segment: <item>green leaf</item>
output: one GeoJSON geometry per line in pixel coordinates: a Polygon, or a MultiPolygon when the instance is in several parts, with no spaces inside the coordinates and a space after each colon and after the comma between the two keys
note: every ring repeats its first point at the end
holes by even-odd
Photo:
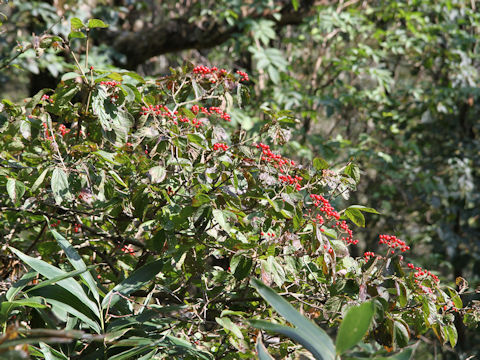
{"type": "Polygon", "coordinates": [[[454,348],[457,342],[458,338],[458,333],[456,328],[455,325],[448,325],[444,327],[444,329],[447,335],[447,337],[449,341],[452,348],[454,348]]]}
{"type": "Polygon", "coordinates": [[[10,301],[4,301],[0,303],[0,325],[6,322],[8,318],[10,313],[14,308],[24,306],[35,308],[45,308],[46,306],[44,303],[43,298],[39,297],[30,297],[32,298],[14,300],[10,301]]]}
{"type": "Polygon", "coordinates": [[[20,291],[32,281],[38,274],[37,272],[30,270],[30,271],[24,274],[21,279],[14,283],[8,290],[6,294],[6,297],[7,301],[12,301],[20,291]]]}
{"type": "Polygon", "coordinates": [[[353,208],[347,208],[345,211],[345,215],[354,223],[358,226],[363,227],[365,227],[365,218],[361,211],[357,209],[353,208]]]}
{"type": "Polygon", "coordinates": [[[65,253],[69,261],[76,270],[82,271],[81,275],[80,275],[85,282],[92,293],[98,303],[100,299],[96,283],[92,276],[88,270],[86,265],[81,257],[73,246],[59,233],[53,229],[50,231],[58,243],[65,253]]]}
{"type": "Polygon", "coordinates": [[[318,171],[325,169],[327,169],[329,166],[328,162],[322,158],[318,157],[313,160],[313,164],[314,168],[318,171]]]}
{"type": "Polygon", "coordinates": [[[257,338],[256,346],[255,349],[256,349],[259,360],[275,360],[268,352],[263,343],[260,334],[257,338]]]}
{"type": "Polygon", "coordinates": [[[393,332],[394,342],[401,348],[402,348],[408,345],[408,340],[409,342],[410,337],[407,325],[400,321],[395,320],[393,323],[393,332]]]}
{"type": "MultiPolygon", "coordinates": [[[[81,299],[84,296],[78,296],[81,294],[72,294],[72,292],[65,287],[58,286],[64,281],[71,280],[76,283],[72,278],[60,281],[57,285],[51,285],[34,290],[29,293],[35,296],[41,296],[48,303],[59,308],[62,311],[71,314],[79,319],[92,328],[96,332],[100,334],[101,330],[100,326],[93,314],[89,311],[90,306],[81,299]]],[[[97,308],[95,312],[99,312],[97,308]]],[[[80,288],[83,294],[83,289],[80,288]]]]}
{"type": "Polygon", "coordinates": [[[120,298],[116,293],[126,296],[135,291],[141,288],[150,282],[154,280],[156,275],[162,270],[163,264],[163,260],[156,260],[145,265],[133,272],[128,278],[124,280],[119,284],[114,287],[105,297],[102,302],[102,308],[105,308],[109,306],[113,306],[120,298]]]}
{"type": "Polygon", "coordinates": [[[221,227],[223,229],[227,232],[229,233],[231,229],[230,225],[227,220],[228,219],[224,212],[222,210],[218,209],[213,209],[212,213],[214,218],[221,227]]]}
{"type": "Polygon", "coordinates": [[[79,18],[75,17],[70,20],[72,30],[76,30],[80,29],[85,28],[85,26],[81,20],[79,18]]]}
{"type": "Polygon", "coordinates": [[[237,280],[241,280],[245,278],[249,275],[253,265],[252,258],[239,254],[235,254],[232,258],[230,262],[230,269],[237,280]]]}
{"type": "Polygon", "coordinates": [[[74,72],[69,72],[62,75],[61,80],[61,81],[65,81],[77,78],[77,77],[82,76],[78,73],[74,72]]]}
{"type": "Polygon", "coordinates": [[[51,185],[52,191],[54,195],[57,205],[62,203],[63,200],[67,200],[71,199],[71,195],[69,189],[68,175],[66,173],[62,168],[57,167],[52,171],[51,185]]]}
{"type": "Polygon", "coordinates": [[[102,20],[98,19],[90,19],[88,22],[88,28],[92,29],[93,28],[107,28],[108,26],[108,24],[104,23],[102,20]]]}
{"type": "MultiPolygon", "coordinates": [[[[66,272],[54,266],[47,263],[42,260],[31,257],[14,248],[10,247],[8,248],[25,263],[42,275],[49,279],[55,278],[61,276],[67,276],[66,272]]],[[[100,318],[100,313],[98,308],[94,302],[88,298],[83,289],[73,278],[66,278],[66,279],[58,281],[58,285],[65,289],[77,298],[83,303],[90,308],[97,317],[100,318]]]]}
{"type": "Polygon", "coordinates": [[[31,124],[29,120],[25,119],[22,119],[20,123],[20,132],[24,138],[24,139],[28,139],[27,140],[31,138],[31,124]]]}
{"type": "Polygon", "coordinates": [[[298,11],[299,5],[299,0],[292,0],[292,5],[294,9],[294,11],[298,11]]]}
{"type": "Polygon", "coordinates": [[[348,175],[350,177],[357,183],[360,181],[360,170],[358,166],[355,164],[351,163],[347,165],[344,170],[344,174],[348,175]]]}
{"type": "Polygon", "coordinates": [[[84,38],[87,36],[82,32],[70,32],[68,36],[69,41],[70,39],[79,38],[84,38]]]}
{"type": "Polygon", "coordinates": [[[166,171],[164,167],[159,165],[153,167],[149,169],[147,175],[152,183],[160,183],[165,179],[166,175],[166,171]]]}
{"type": "Polygon", "coordinates": [[[187,137],[189,141],[194,143],[205,149],[206,148],[205,143],[205,138],[200,134],[187,134],[187,137]]]}
{"type": "Polygon", "coordinates": [[[352,205],[347,208],[352,209],[357,209],[363,212],[373,213],[376,214],[381,214],[378,211],[373,208],[367,207],[360,205],[352,205]]]}
{"type": "Polygon", "coordinates": [[[250,320],[250,323],[255,327],[283,334],[300,343],[318,359],[325,360],[335,360],[335,354],[334,346],[332,341],[325,331],[318,327],[318,326],[302,315],[291,305],[274,291],[259,280],[253,278],[250,283],[268,303],[282,316],[297,328],[292,328],[275,324],[260,320],[250,320]]]}
{"type": "Polygon", "coordinates": [[[269,256],[266,261],[262,261],[262,268],[268,273],[272,275],[275,283],[280,287],[282,286],[286,279],[286,275],[284,270],[282,266],[276,261],[275,257],[271,256],[269,256]]]}
{"type": "Polygon", "coordinates": [[[107,152],[102,150],[99,150],[93,153],[96,155],[97,155],[104,160],[114,165],[120,165],[115,159],[116,154],[114,153],[107,152]]]}
{"type": "Polygon", "coordinates": [[[113,170],[109,170],[108,172],[114,179],[117,183],[127,189],[128,189],[128,186],[117,173],[113,170]]]}
{"type": "Polygon", "coordinates": [[[36,192],[36,191],[43,182],[47,174],[49,169],[47,169],[49,168],[45,169],[35,181],[31,189],[32,194],[33,193],[36,192]]]}
{"type": "Polygon", "coordinates": [[[336,343],[336,350],[337,354],[341,354],[355,345],[362,339],[368,330],[372,322],[375,310],[373,302],[369,301],[357,306],[351,307],[348,311],[343,320],[338,331],[336,343]]]}
{"type": "Polygon", "coordinates": [[[15,203],[21,199],[25,192],[25,185],[21,182],[15,179],[11,178],[10,177],[7,181],[6,188],[7,188],[7,192],[12,201],[15,203]]]}
{"type": "Polygon", "coordinates": [[[223,318],[216,317],[215,319],[217,323],[221,325],[224,329],[229,331],[233,333],[237,338],[243,339],[243,335],[239,327],[230,320],[232,319],[225,317],[221,317],[223,318]]]}

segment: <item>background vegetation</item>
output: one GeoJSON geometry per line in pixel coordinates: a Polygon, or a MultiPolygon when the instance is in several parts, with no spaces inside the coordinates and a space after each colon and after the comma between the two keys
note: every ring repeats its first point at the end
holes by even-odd
{"type": "MultiPolygon", "coordinates": [[[[302,304],[324,329],[338,325],[352,301],[358,301],[359,288],[334,290],[331,273],[342,269],[330,264],[332,271],[324,271],[315,248],[307,247],[309,234],[300,234],[301,250],[310,256],[329,291],[313,285],[304,264],[284,263],[284,248],[258,232],[275,233],[286,244],[285,234],[303,232],[280,209],[292,212],[299,202],[309,207],[308,193],[323,194],[339,210],[359,203],[380,212],[341,211],[360,243],[347,249],[352,258],[384,251],[377,235],[391,233],[410,245],[409,262],[432,271],[461,295],[468,323],[478,320],[475,310],[480,269],[479,222],[479,38],[480,13],[476,1],[205,1],[11,1],[1,4],[0,95],[2,99],[0,176],[1,200],[2,274],[5,290],[26,273],[19,257],[46,278],[50,278],[8,247],[53,264],[62,271],[82,271],[60,254],[61,247],[68,256],[66,237],[89,266],[101,263],[102,285],[94,296],[97,281],[80,272],[71,274],[88,286],[92,312],[104,317],[103,295],[144,266],[149,269],[124,296],[135,294],[137,303],[126,301],[115,315],[122,316],[135,310],[136,317],[109,329],[114,333],[111,344],[137,336],[133,349],[143,346],[183,350],[182,356],[251,357],[253,353],[252,329],[241,318],[266,317],[267,308],[252,313],[260,300],[247,281],[256,273],[298,307],[302,304]],[[195,117],[190,106],[195,104],[228,110],[229,122],[214,111],[210,121],[221,122],[224,133],[201,133],[178,127],[179,143],[160,146],[159,136],[171,139],[163,123],[138,123],[145,116],[143,106],[168,105],[170,110],[183,108],[190,122],[195,117]],[[268,202],[281,194],[273,180],[259,177],[262,170],[278,179],[273,170],[240,162],[241,158],[255,158],[257,148],[243,149],[248,140],[272,145],[272,151],[296,162],[291,174],[303,177],[305,199],[296,198],[294,186],[285,190],[294,206],[268,202]],[[235,242],[223,244],[218,234],[203,234],[203,245],[187,240],[201,224],[200,219],[214,219],[235,242]],[[154,298],[166,318],[146,330],[139,311],[154,298]],[[218,78],[220,86],[206,84],[190,64],[227,69],[228,76],[218,78]],[[254,203],[266,217],[259,226],[235,220],[235,196],[243,198],[237,209],[255,218],[254,203]],[[208,165],[190,168],[166,159],[172,151],[170,145],[180,149],[180,158],[208,165]],[[215,143],[228,144],[232,160],[218,160],[213,149],[215,143]],[[44,144],[62,125],[65,133],[53,148],[44,144]],[[206,310],[198,319],[185,317],[183,307],[206,310]],[[189,91],[181,101],[172,96],[172,83],[189,91]],[[228,174],[220,186],[214,177],[209,189],[208,171],[228,174]],[[110,95],[119,95],[119,109],[109,109],[110,95]],[[180,199],[168,208],[162,201],[178,194],[180,199]],[[155,345],[142,343],[144,337],[158,335],[155,345]],[[222,187],[235,177],[240,184],[234,189],[222,187]],[[317,297],[321,296],[342,298],[337,305],[317,297]],[[198,193],[210,196],[187,205],[198,193]],[[250,192],[237,194],[244,180],[250,192]],[[169,326],[176,329],[171,338],[164,337],[169,326]],[[108,27],[96,22],[89,27],[89,19],[101,19],[108,27]],[[250,306],[239,307],[234,303],[250,301],[250,306]],[[236,73],[238,69],[248,74],[248,80],[236,73]],[[147,282],[159,272],[155,285],[147,282]],[[460,279],[468,279],[469,291],[460,279]],[[58,220],[58,233],[51,230],[58,220]]],[[[450,336],[425,319],[423,331],[408,323],[406,342],[369,335],[374,348],[362,348],[370,356],[384,347],[399,349],[418,341],[415,358],[465,358],[478,353],[478,330],[466,326],[458,314],[451,318],[459,337],[455,350],[443,344],[450,336]]],[[[16,307],[12,314],[10,304],[3,324],[15,324],[10,316],[19,316],[33,328],[61,329],[64,319],[68,329],[85,331],[85,326],[58,310],[53,324],[39,311],[16,307]]],[[[293,345],[273,338],[268,349],[279,357],[294,356],[293,345]]],[[[49,351],[77,356],[85,334],[71,333],[78,346],[56,345],[49,351]]],[[[406,275],[378,273],[378,280],[404,278],[410,301],[419,301],[406,275]]],[[[391,324],[373,320],[390,328],[384,334],[397,334],[393,315],[391,324]]],[[[134,357],[124,347],[106,353],[134,357]]],[[[447,298],[434,301],[437,313],[448,303],[447,298]]],[[[92,359],[105,349],[90,345],[92,359]]],[[[360,259],[358,273],[368,272],[369,266],[360,259]]],[[[95,327],[107,326],[107,319],[99,319],[95,327]]],[[[38,338],[34,346],[45,354],[47,345],[38,346],[38,338]]],[[[39,298],[46,295],[40,289],[31,291],[39,298]]],[[[50,277],[67,276],[50,269],[50,277]]]]}

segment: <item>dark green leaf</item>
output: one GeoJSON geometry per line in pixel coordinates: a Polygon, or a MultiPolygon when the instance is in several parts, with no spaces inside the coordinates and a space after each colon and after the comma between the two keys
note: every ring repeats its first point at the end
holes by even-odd
{"type": "Polygon", "coordinates": [[[358,306],[350,307],[341,324],[337,335],[336,346],[336,350],[337,354],[341,354],[355,345],[362,339],[368,330],[371,324],[375,310],[373,302],[369,301],[358,306]]]}
{"type": "Polygon", "coordinates": [[[365,218],[361,211],[357,209],[353,208],[347,208],[345,211],[345,215],[354,223],[358,226],[363,227],[365,227],[365,218]]]}

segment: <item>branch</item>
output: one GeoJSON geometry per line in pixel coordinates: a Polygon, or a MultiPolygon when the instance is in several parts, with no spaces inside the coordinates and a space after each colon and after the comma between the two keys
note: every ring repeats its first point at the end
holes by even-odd
{"type": "Polygon", "coordinates": [[[107,33],[101,41],[110,43],[116,51],[126,56],[127,60],[126,67],[132,69],[157,55],[189,49],[204,49],[216,46],[225,42],[237,34],[241,34],[245,30],[242,25],[247,18],[254,19],[266,19],[274,21],[278,27],[294,24],[300,24],[304,18],[312,13],[315,4],[315,0],[302,0],[298,11],[294,11],[290,1],[282,0],[283,6],[280,10],[266,10],[261,13],[252,13],[252,9],[248,9],[239,18],[233,26],[224,21],[218,22],[211,18],[206,19],[196,22],[189,22],[189,16],[182,16],[150,27],[146,26],[138,31],[118,31],[107,33]],[[281,17],[275,18],[279,13],[281,17]]]}

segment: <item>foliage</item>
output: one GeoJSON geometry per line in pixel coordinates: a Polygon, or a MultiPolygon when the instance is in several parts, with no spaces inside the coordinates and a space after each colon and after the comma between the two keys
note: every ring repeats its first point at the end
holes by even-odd
{"type": "MultiPolygon", "coordinates": [[[[247,73],[185,63],[165,77],[145,78],[133,71],[101,69],[90,65],[86,53],[84,66],[72,51],[76,69],[64,74],[56,89],[45,89],[19,104],[3,99],[0,120],[0,186],[6,190],[1,196],[0,230],[10,266],[10,278],[21,276],[2,297],[0,317],[4,334],[0,343],[0,351],[13,352],[18,344],[29,344],[20,350],[39,358],[204,358],[252,358],[255,353],[255,337],[261,337],[249,324],[290,336],[315,354],[314,346],[301,340],[307,335],[310,344],[320,340],[333,350],[333,343],[322,330],[339,326],[335,351],[346,358],[378,355],[407,348],[420,335],[433,333],[441,342],[455,346],[457,339],[455,317],[479,318],[475,308],[463,306],[459,293],[465,292],[440,283],[436,274],[405,261],[410,247],[394,235],[379,235],[380,252],[366,251],[363,257],[352,256],[358,243],[348,220],[365,227],[365,213],[377,213],[373,208],[353,204],[340,212],[335,209],[358,186],[360,170],[354,162],[333,166],[318,156],[311,165],[286,157],[290,135],[299,123],[290,111],[264,110],[264,122],[248,133],[229,114],[247,105],[249,98],[247,73]],[[282,318],[273,315],[248,283],[257,276],[267,285],[276,285],[288,299],[302,304],[305,313],[319,325],[303,318],[259,281],[252,281],[258,292],[296,329],[285,326],[282,318]],[[357,313],[362,315],[350,340],[344,335],[357,313]],[[364,343],[350,351],[363,338],[364,343]],[[264,322],[269,318],[280,324],[264,322]]],[[[45,45],[73,49],[72,42],[87,40],[91,28],[104,27],[103,21],[73,19],[68,37],[56,37],[45,45]]],[[[293,358],[297,345],[266,337],[267,350],[282,358],[293,358]]],[[[265,351],[259,339],[257,348],[265,351]]]]}

